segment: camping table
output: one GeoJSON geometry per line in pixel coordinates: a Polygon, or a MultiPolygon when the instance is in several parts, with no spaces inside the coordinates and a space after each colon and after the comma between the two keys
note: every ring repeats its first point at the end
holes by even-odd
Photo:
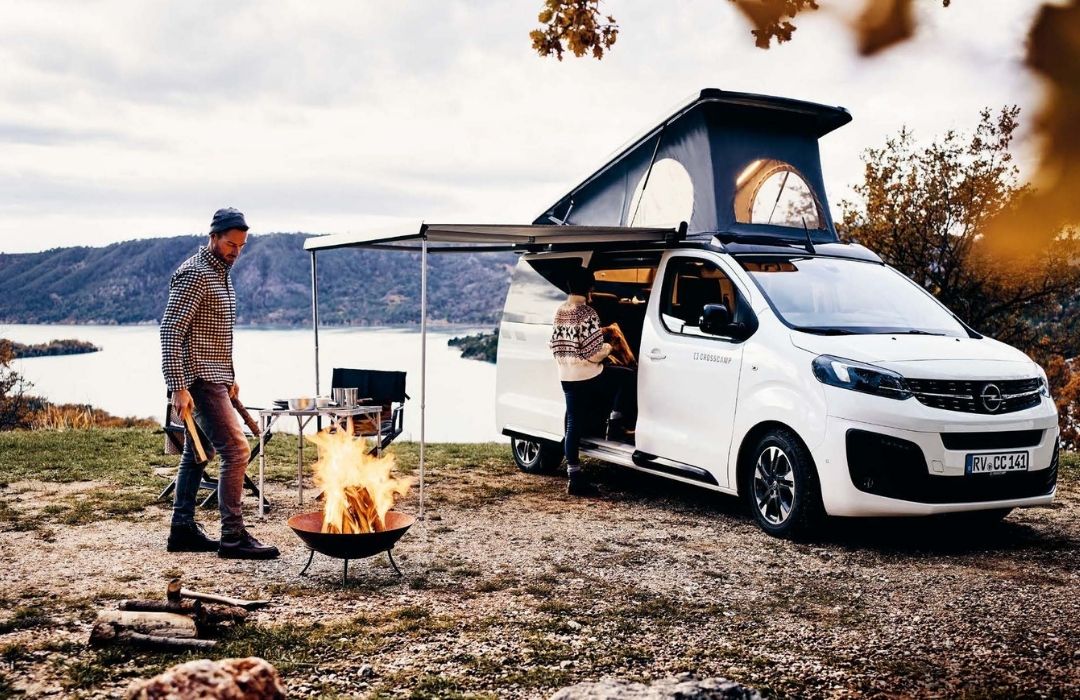
{"type": "MultiPolygon", "coordinates": [[[[265,461],[264,437],[280,417],[288,415],[296,417],[299,430],[298,437],[297,483],[299,504],[303,505],[303,468],[304,430],[314,417],[326,417],[339,424],[349,418],[360,416],[372,417],[376,425],[376,451],[381,454],[382,432],[382,407],[378,405],[357,405],[350,407],[336,407],[314,408],[304,410],[278,409],[260,409],[259,414],[260,431],[259,436],[259,491],[263,493],[265,461]]],[[[264,501],[260,500],[259,516],[265,515],[264,501]]]]}

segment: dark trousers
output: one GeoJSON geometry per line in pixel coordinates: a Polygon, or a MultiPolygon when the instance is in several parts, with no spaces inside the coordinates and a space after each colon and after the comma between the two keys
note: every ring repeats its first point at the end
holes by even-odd
{"type": "Polygon", "coordinates": [[[632,425],[636,415],[636,373],[629,368],[615,367],[605,365],[601,373],[590,380],[561,382],[566,403],[564,448],[569,474],[580,468],[579,448],[582,435],[600,432],[611,410],[621,413],[625,425],[632,425]]]}
{"type": "MultiPolygon", "coordinates": [[[[189,389],[194,402],[193,418],[209,442],[202,447],[210,460],[217,454],[221,457],[218,484],[218,497],[222,533],[238,533],[244,526],[241,507],[244,477],[250,454],[250,449],[230,400],[227,385],[206,382],[200,379],[195,381],[189,389]]],[[[172,520],[174,524],[193,523],[199,486],[205,465],[197,465],[193,444],[189,435],[185,440],[177,478],[172,520]]]]}

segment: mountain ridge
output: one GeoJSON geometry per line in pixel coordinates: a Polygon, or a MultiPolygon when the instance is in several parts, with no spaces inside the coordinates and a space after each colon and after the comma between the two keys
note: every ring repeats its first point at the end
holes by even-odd
{"type": "MultiPolygon", "coordinates": [[[[33,253],[0,254],[0,323],[142,324],[158,322],[167,300],[169,279],[176,268],[206,243],[206,236],[189,235],[124,241],[101,247],[76,246],[33,253]]],[[[373,326],[418,324],[419,318],[420,278],[418,253],[346,249],[319,254],[318,261],[320,322],[329,325],[373,326]]],[[[237,325],[300,326],[311,322],[310,254],[303,250],[304,233],[254,234],[231,272],[237,291],[237,325]]],[[[512,253],[429,255],[428,319],[433,323],[491,325],[499,319],[515,258],[512,253]]]]}

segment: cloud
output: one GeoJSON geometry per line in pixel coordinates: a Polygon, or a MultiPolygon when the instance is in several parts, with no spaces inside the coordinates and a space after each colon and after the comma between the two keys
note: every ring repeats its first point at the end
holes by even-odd
{"type": "Polygon", "coordinates": [[[102,142],[117,146],[138,148],[153,147],[154,143],[138,136],[115,130],[96,128],[73,128],[13,122],[0,122],[0,143],[42,146],[58,146],[90,142],[102,142]]]}
{"type": "Polygon", "coordinates": [[[927,136],[974,123],[978,108],[1015,102],[1031,107],[1040,93],[1017,62],[1030,13],[1019,3],[960,3],[924,11],[916,39],[872,61],[859,61],[839,23],[852,3],[841,0],[801,19],[795,41],[767,52],[754,48],[748,27],[727,1],[687,0],[677,3],[608,0],[623,28],[614,51],[602,61],[539,59],[526,38],[542,2],[446,0],[438,3],[187,1],[136,3],[120,0],[69,2],[0,0],[0,144],[0,251],[33,250],[57,245],[201,231],[208,213],[225,201],[240,207],[269,230],[349,231],[385,219],[529,221],[626,142],[704,86],[773,94],[847,106],[856,120],[821,143],[833,203],[860,174],[859,153],[905,123],[927,136]]]}

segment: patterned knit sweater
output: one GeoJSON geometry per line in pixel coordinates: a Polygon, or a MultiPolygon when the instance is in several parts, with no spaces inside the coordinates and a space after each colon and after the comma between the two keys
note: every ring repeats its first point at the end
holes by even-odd
{"type": "Polygon", "coordinates": [[[570,295],[568,299],[556,312],[553,323],[553,333],[549,344],[557,364],[561,381],[583,381],[596,377],[602,370],[601,362],[611,353],[611,346],[604,341],[597,313],[585,303],[585,298],[580,295],[570,295]]]}

